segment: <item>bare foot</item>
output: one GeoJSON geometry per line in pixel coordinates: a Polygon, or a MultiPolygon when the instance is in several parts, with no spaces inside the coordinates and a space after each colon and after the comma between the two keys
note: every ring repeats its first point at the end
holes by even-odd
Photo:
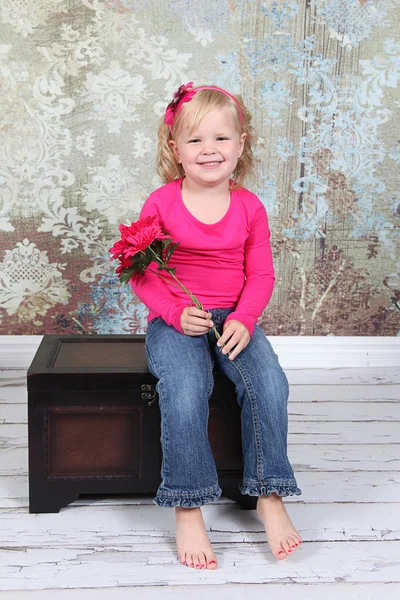
{"type": "Polygon", "coordinates": [[[274,493],[268,497],[264,495],[258,497],[257,506],[257,513],[263,522],[265,529],[268,543],[275,557],[280,559],[284,559],[298,547],[302,542],[300,535],[293,525],[286,510],[281,497],[274,493]]]}
{"type": "Polygon", "coordinates": [[[192,508],[175,507],[176,523],[176,541],[179,558],[182,563],[199,570],[204,569],[209,569],[213,570],[217,568],[217,561],[207,534],[205,525],[200,507],[192,508]]]}

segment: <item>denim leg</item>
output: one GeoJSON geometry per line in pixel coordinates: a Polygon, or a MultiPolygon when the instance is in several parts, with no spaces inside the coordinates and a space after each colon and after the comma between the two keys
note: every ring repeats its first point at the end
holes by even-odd
{"type": "Polygon", "coordinates": [[[213,390],[214,382],[213,372],[214,362],[206,334],[199,336],[187,336],[170,327],[162,318],[158,317],[149,322],[145,346],[149,370],[158,380],[156,387],[159,397],[161,424],[162,465],[161,472],[162,481],[153,502],[160,507],[182,506],[187,508],[196,507],[215,501],[221,496],[222,491],[218,484],[217,471],[208,437],[209,399],[213,390]]]}
{"type": "Polygon", "coordinates": [[[215,334],[212,334],[213,338],[212,350],[218,367],[236,386],[237,397],[241,410],[242,444],[244,465],[243,484],[240,488],[241,493],[252,496],[269,495],[273,492],[280,496],[299,495],[303,492],[298,488],[287,454],[287,444],[288,422],[287,404],[289,393],[289,386],[287,378],[271,345],[257,323],[249,344],[232,360],[216,346],[215,334]]]}

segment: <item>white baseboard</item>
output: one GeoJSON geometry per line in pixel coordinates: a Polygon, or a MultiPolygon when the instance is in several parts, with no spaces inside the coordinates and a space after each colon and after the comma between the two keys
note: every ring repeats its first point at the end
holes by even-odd
{"type": "MultiPolygon", "coordinates": [[[[369,367],[400,367],[400,337],[380,337],[372,336],[368,337],[334,336],[321,337],[303,336],[267,336],[279,359],[282,368],[305,369],[330,368],[369,367]]],[[[0,369],[28,369],[43,336],[0,336],[0,369]]]]}

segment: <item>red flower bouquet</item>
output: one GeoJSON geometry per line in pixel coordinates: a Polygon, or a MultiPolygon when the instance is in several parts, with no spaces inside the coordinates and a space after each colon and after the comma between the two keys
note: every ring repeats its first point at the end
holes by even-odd
{"type": "MultiPolygon", "coordinates": [[[[115,243],[109,251],[112,255],[110,260],[119,259],[120,263],[116,270],[121,282],[127,283],[144,273],[144,272],[154,260],[158,265],[157,270],[158,271],[149,270],[176,287],[180,286],[200,310],[204,310],[201,303],[178,279],[175,274],[176,269],[168,266],[168,261],[180,242],[172,243],[171,237],[163,231],[157,216],[148,216],[128,225],[120,224],[119,229],[122,239],[115,243]],[[167,271],[179,285],[174,284],[157,272],[163,270],[167,271]]],[[[217,339],[221,337],[213,324],[214,331],[217,339]]]]}

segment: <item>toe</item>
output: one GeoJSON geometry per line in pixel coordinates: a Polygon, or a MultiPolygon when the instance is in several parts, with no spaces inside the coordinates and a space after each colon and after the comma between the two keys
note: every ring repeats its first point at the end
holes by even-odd
{"type": "Polygon", "coordinates": [[[277,558],[282,559],[286,558],[287,556],[287,554],[285,550],[282,545],[280,547],[279,545],[274,553],[277,558]]]}
{"type": "Polygon", "coordinates": [[[217,561],[215,555],[211,552],[208,554],[206,554],[206,568],[209,569],[213,570],[217,568],[217,561]]]}
{"type": "Polygon", "coordinates": [[[188,566],[192,568],[194,567],[195,561],[195,556],[192,554],[189,555],[190,559],[188,562],[188,566]]]}
{"type": "Polygon", "coordinates": [[[301,542],[301,538],[297,530],[296,530],[292,532],[291,537],[294,539],[295,543],[299,543],[301,542]]]}
{"type": "Polygon", "coordinates": [[[283,541],[282,544],[283,549],[289,554],[291,554],[292,551],[290,541],[287,539],[283,541]]]}
{"type": "Polygon", "coordinates": [[[187,553],[182,553],[184,554],[180,555],[179,560],[180,560],[182,564],[186,566],[187,561],[186,554],[187,553]]]}
{"type": "Polygon", "coordinates": [[[200,564],[201,566],[200,559],[200,558],[198,554],[195,554],[194,557],[194,568],[196,569],[200,569],[200,564]]]}
{"type": "Polygon", "coordinates": [[[293,536],[292,536],[288,538],[288,539],[290,546],[290,550],[291,548],[292,552],[297,548],[298,544],[298,543],[297,539],[293,536]]]}
{"type": "Polygon", "coordinates": [[[206,555],[204,553],[200,553],[202,554],[199,554],[200,564],[200,568],[205,570],[207,562],[206,559],[206,555]]]}

